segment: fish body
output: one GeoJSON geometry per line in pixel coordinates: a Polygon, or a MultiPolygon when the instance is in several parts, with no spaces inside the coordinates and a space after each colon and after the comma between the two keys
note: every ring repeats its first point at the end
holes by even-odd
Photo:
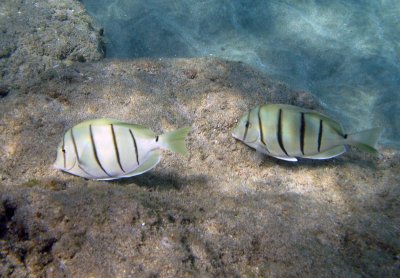
{"type": "Polygon", "coordinates": [[[249,112],[242,116],[232,135],[239,140],[261,152],[279,159],[290,161],[297,161],[297,158],[326,159],[340,155],[346,151],[345,145],[353,145],[370,152],[376,152],[374,146],[382,129],[378,128],[367,130],[352,134],[345,134],[340,124],[324,115],[314,111],[290,105],[280,104],[265,104],[251,109],[249,112]]]}
{"type": "Polygon", "coordinates": [[[142,126],[111,119],[95,119],[82,122],[78,124],[66,131],[57,149],[57,158],[54,164],[56,168],[75,175],[90,179],[103,180],[109,180],[129,177],[141,174],[150,170],[156,166],[160,160],[160,149],[166,149],[184,154],[188,153],[187,152],[184,142],[190,128],[183,128],[157,136],[149,129],[142,126]]]}

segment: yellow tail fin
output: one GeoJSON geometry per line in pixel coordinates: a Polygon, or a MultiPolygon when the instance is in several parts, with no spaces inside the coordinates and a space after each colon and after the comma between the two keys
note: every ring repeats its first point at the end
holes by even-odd
{"type": "Polygon", "coordinates": [[[190,130],[190,127],[185,127],[174,131],[168,132],[159,136],[160,143],[161,147],[168,150],[186,155],[188,154],[188,152],[185,145],[185,140],[190,130]]]}
{"type": "Polygon", "coordinates": [[[376,153],[375,145],[377,141],[382,130],[382,128],[375,128],[367,130],[366,130],[352,134],[349,134],[346,141],[350,145],[356,146],[362,150],[372,153],[376,153]]]}

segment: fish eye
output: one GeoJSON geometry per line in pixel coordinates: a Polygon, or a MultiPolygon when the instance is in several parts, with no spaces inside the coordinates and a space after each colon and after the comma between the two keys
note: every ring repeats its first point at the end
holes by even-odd
{"type": "Polygon", "coordinates": [[[62,152],[65,153],[67,151],[64,149],[62,149],[62,152]]]}
{"type": "Polygon", "coordinates": [[[245,125],[246,129],[247,128],[250,126],[250,122],[248,120],[245,125]]]}

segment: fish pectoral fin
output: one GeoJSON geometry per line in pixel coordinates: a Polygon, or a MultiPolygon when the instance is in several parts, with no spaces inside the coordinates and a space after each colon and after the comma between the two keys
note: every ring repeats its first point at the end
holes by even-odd
{"type": "Polygon", "coordinates": [[[93,151],[91,146],[88,142],[82,149],[79,155],[79,159],[76,159],[77,168],[73,171],[78,175],[85,178],[99,180],[106,180],[113,179],[116,177],[105,178],[101,178],[102,175],[104,175],[103,170],[97,169],[98,167],[93,157],[93,151]],[[101,171],[100,173],[98,172],[101,171]]]}
{"type": "Polygon", "coordinates": [[[91,161],[92,159],[91,147],[90,144],[86,144],[79,155],[78,165],[79,167],[80,168],[88,174],[88,169],[86,168],[90,168],[90,165],[86,165],[86,163],[84,162],[91,161]]]}
{"type": "Polygon", "coordinates": [[[293,157],[287,157],[273,156],[274,157],[278,159],[284,160],[287,161],[296,162],[298,161],[297,158],[293,157]]]}
{"type": "Polygon", "coordinates": [[[122,178],[130,177],[134,176],[139,175],[148,171],[154,168],[160,161],[161,155],[160,156],[160,151],[161,150],[157,149],[155,150],[154,150],[149,154],[147,159],[140,165],[137,168],[123,176],[119,177],[122,178]]]}
{"type": "Polygon", "coordinates": [[[90,144],[91,143],[86,143],[78,154],[79,155],[78,164],[83,165],[84,161],[91,161],[93,156],[92,152],[92,148],[90,144]]]}
{"type": "Polygon", "coordinates": [[[345,146],[341,145],[332,148],[326,151],[318,153],[314,155],[308,156],[303,156],[304,158],[315,159],[328,159],[340,155],[346,151],[346,150],[345,146]]]}

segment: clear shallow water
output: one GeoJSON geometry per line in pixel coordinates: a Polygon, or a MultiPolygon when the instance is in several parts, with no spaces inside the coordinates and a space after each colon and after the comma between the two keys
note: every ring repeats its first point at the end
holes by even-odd
{"type": "Polygon", "coordinates": [[[341,122],[347,131],[354,131],[375,126],[384,126],[385,130],[381,137],[381,144],[400,147],[400,101],[400,0],[342,1],[256,1],[192,0],[178,1],[156,0],[82,0],[88,10],[104,28],[107,42],[107,56],[121,58],[158,57],[193,57],[212,56],[245,62],[284,82],[297,89],[309,90],[320,99],[329,113],[341,122]]]}

